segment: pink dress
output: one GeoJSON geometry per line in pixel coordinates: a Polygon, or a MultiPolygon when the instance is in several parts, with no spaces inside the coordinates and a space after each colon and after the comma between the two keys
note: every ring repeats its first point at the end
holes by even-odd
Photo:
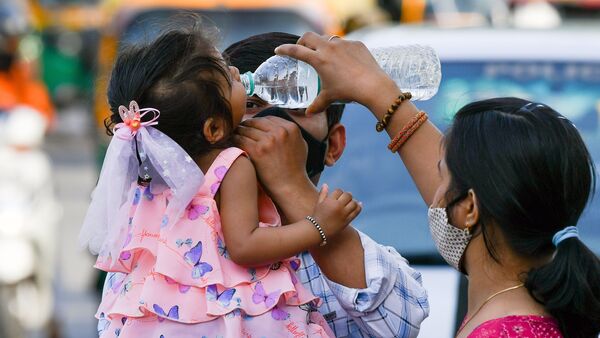
{"type": "MultiPolygon", "coordinates": [[[[316,309],[319,300],[302,286],[294,273],[300,265],[297,259],[289,259],[267,266],[252,268],[242,267],[231,261],[224,243],[219,214],[214,197],[230,166],[244,152],[236,148],[230,148],[221,152],[206,174],[204,184],[180,220],[172,226],[163,227],[163,215],[169,200],[169,190],[159,193],[150,187],[135,186],[131,205],[127,236],[118,260],[112,263],[111,257],[98,257],[95,267],[109,272],[100,306],[96,315],[99,320],[99,337],[141,338],[232,337],[322,337],[334,336],[323,318],[316,309]]],[[[262,191],[259,196],[259,227],[281,226],[280,218],[271,200],[262,191]]]]}
{"type": "Polygon", "coordinates": [[[562,338],[563,336],[555,319],[549,317],[529,315],[531,316],[511,316],[490,320],[485,322],[480,325],[468,335],[468,338],[495,338],[499,337],[504,338],[562,338]]]}

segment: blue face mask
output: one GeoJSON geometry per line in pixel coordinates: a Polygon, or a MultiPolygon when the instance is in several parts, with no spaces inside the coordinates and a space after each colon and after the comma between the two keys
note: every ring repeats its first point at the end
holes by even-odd
{"type": "Polygon", "coordinates": [[[328,137],[326,137],[324,141],[319,141],[295,121],[284,109],[277,107],[270,107],[258,113],[253,117],[258,117],[275,116],[295,123],[299,127],[304,140],[307,143],[308,149],[306,169],[309,179],[320,173],[324,170],[325,162],[325,158],[327,150],[327,143],[328,137]]]}

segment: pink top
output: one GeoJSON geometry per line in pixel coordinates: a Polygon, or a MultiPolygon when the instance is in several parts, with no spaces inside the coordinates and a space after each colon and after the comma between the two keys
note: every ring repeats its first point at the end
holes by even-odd
{"type": "Polygon", "coordinates": [[[530,316],[509,316],[487,321],[478,326],[468,336],[468,338],[483,338],[492,337],[511,338],[515,337],[524,338],[562,338],[563,336],[555,319],[549,317],[529,315],[530,316]]]}
{"type": "MultiPolygon", "coordinates": [[[[165,226],[164,213],[169,200],[169,191],[155,191],[152,186],[135,186],[129,213],[129,224],[124,226],[126,236],[119,258],[99,256],[95,266],[109,273],[97,315],[99,322],[98,330],[100,338],[134,338],[159,337],[163,338],[234,337],[324,337],[333,336],[323,317],[315,308],[320,300],[303,287],[294,273],[301,263],[293,257],[271,265],[251,268],[240,266],[231,260],[223,238],[219,212],[214,198],[227,172],[236,159],[245,154],[240,149],[230,148],[221,152],[206,174],[204,183],[182,217],[172,225],[165,226]]],[[[273,202],[261,191],[258,204],[260,227],[273,227],[282,225],[273,202]]]]}

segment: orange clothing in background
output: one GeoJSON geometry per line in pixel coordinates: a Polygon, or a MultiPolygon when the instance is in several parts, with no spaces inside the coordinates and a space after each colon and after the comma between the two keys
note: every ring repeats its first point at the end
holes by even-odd
{"type": "Polygon", "coordinates": [[[30,75],[27,65],[23,64],[15,64],[9,72],[0,72],[0,109],[10,109],[18,105],[27,105],[39,111],[47,120],[49,126],[52,126],[55,118],[54,109],[47,90],[44,84],[30,75]]]}

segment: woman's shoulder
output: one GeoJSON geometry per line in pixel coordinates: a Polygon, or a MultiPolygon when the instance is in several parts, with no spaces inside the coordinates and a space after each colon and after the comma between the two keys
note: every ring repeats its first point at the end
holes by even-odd
{"type": "Polygon", "coordinates": [[[505,338],[520,337],[560,338],[563,337],[558,325],[557,321],[553,318],[545,316],[533,315],[512,315],[487,321],[478,326],[467,338],[501,337],[505,338]]]}

